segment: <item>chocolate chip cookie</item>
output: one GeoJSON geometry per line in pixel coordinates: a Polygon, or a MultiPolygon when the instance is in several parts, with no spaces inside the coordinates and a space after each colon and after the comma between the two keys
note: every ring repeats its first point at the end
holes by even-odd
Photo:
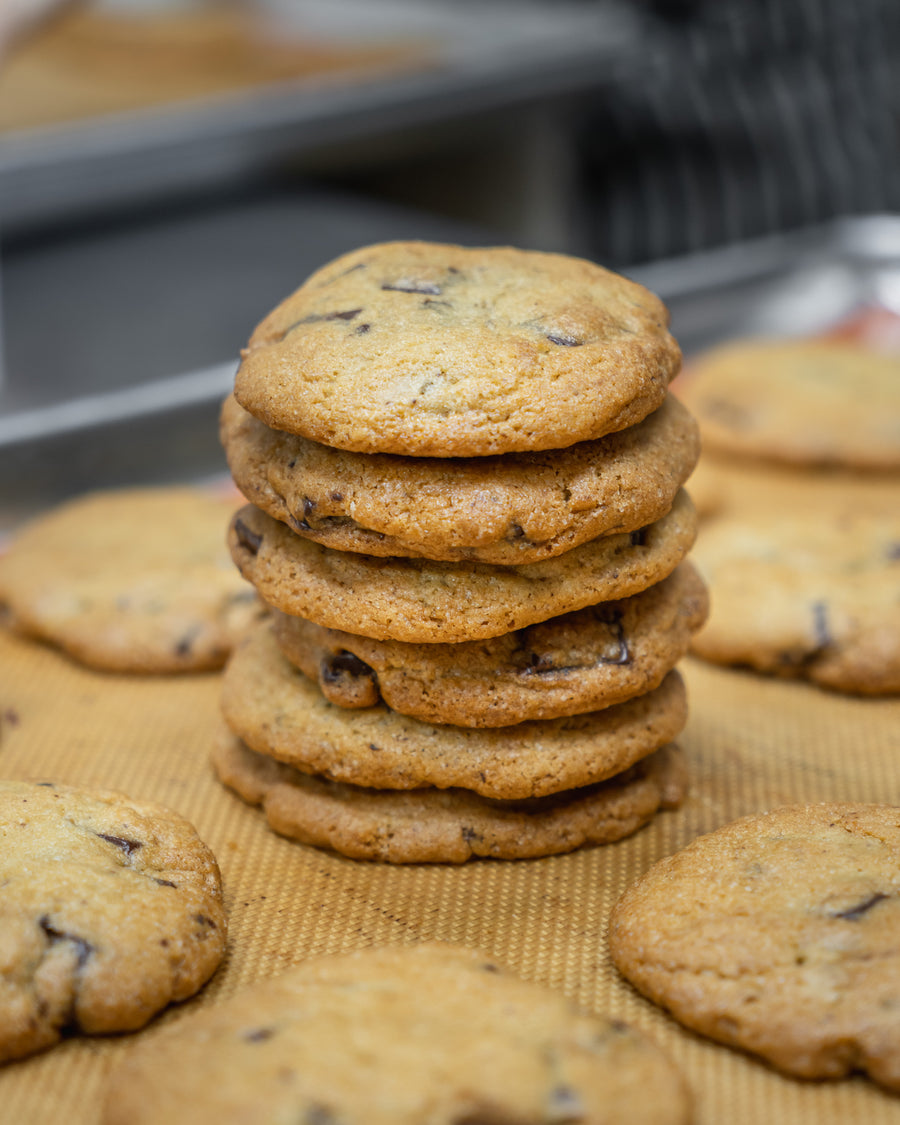
{"type": "Polygon", "coordinates": [[[631,428],[562,450],[452,459],[351,453],[266,427],[229,397],[222,409],[221,436],[233,477],[247,499],[298,534],[335,549],[381,556],[407,556],[516,565],[556,556],[596,536],[635,530],[663,517],[698,460],[699,440],[695,422],[674,397],[668,396],[659,409],[631,428]]]}
{"type": "Polygon", "coordinates": [[[697,359],[679,386],[678,394],[699,420],[705,448],[725,453],[735,453],[784,462],[817,465],[839,464],[862,469],[900,469],[900,358],[849,342],[802,340],[737,341],[697,359]]]}
{"type": "Polygon", "coordinates": [[[462,787],[492,798],[517,799],[541,796],[605,780],[678,736],[686,719],[685,693],[680,675],[672,670],[654,691],[601,711],[552,720],[542,720],[489,729],[430,725],[392,711],[383,704],[356,711],[330,704],[313,683],[282,656],[268,624],[262,624],[240,645],[226,667],[220,701],[228,727],[253,749],[311,773],[361,786],[396,789],[462,787]]]}
{"type": "Polygon", "coordinates": [[[900,809],[886,805],[826,804],[780,808],[762,815],[746,817],[698,839],[678,853],[658,863],[628,891],[611,914],[610,946],[615,964],[629,980],[688,1027],[727,1044],[754,1052],[785,1072],[807,1078],[839,1078],[859,1069],[890,1090],[900,1090],[900,809]]]}
{"type": "Polygon", "coordinates": [[[239,404],[268,426],[345,450],[418,456],[463,457],[560,448],[634,425],[659,405],[680,365],[680,350],[667,330],[668,313],[661,301],[639,285],[582,259],[503,247],[475,249],[421,242],[394,242],[361,248],[324,266],[267,316],[253,333],[236,377],[235,394],[239,404]]]}
{"type": "Polygon", "coordinates": [[[182,1000],[196,992],[217,968],[225,952],[226,926],[219,871],[214,857],[185,819],[158,806],[132,800],[122,794],[19,781],[0,781],[0,966],[0,1061],[18,1058],[52,1046],[66,1033],[93,1034],[138,1029],[170,1002],[182,1000]]]}
{"type": "Polygon", "coordinates": [[[270,827],[282,835],[358,859],[398,863],[460,863],[477,856],[510,860],[558,854],[589,844],[605,844],[632,834],[662,809],[677,808],[686,793],[686,770],[681,752],[673,745],[661,748],[609,780],[551,796],[518,801],[496,801],[463,789],[420,789],[397,791],[354,786],[314,777],[254,751],[226,732],[214,750],[213,762],[220,780],[252,805],[262,805],[270,827]]]}
{"type": "Polygon", "coordinates": [[[451,645],[379,641],[323,627],[276,611],[273,620],[274,634],[283,653],[311,679],[318,679],[320,689],[329,701],[343,707],[369,707],[382,699],[392,709],[431,723],[492,727],[601,709],[655,688],[686,651],[692,634],[705,622],[708,604],[705,586],[690,563],[684,561],[669,577],[631,598],[599,604],[494,638],[451,645]]]}
{"type": "Polygon", "coordinates": [[[559,992],[522,980],[477,951],[431,943],[415,946],[382,947],[311,960],[249,988],[136,1047],[112,1076],[102,1125],[192,1125],[199,1120],[231,1125],[246,1121],[303,1122],[309,1125],[457,1125],[461,1122],[526,1122],[543,1125],[578,1122],[588,1125],[686,1125],[690,1117],[689,1100],[678,1072],[658,1049],[625,1024],[585,1013],[559,992]]]}
{"type": "Polygon", "coordinates": [[[558,557],[516,567],[470,562],[453,563],[409,558],[381,558],[333,550],[294,534],[288,527],[248,504],[232,520],[229,543],[235,563],[268,605],[328,627],[383,640],[453,643],[496,636],[602,601],[630,596],[667,577],[691,547],[696,531],[696,515],[686,492],[680,491],[669,514],[645,528],[633,532],[598,537],[558,557]]]}
{"type": "Polygon", "coordinates": [[[17,629],[55,644],[81,662],[102,670],[145,673],[194,671],[221,667],[238,636],[263,612],[251,587],[236,573],[224,545],[225,530],[235,503],[184,487],[99,492],[77,498],[36,518],[19,532],[0,561],[0,602],[6,603],[17,629]]]}
{"type": "Polygon", "coordinates": [[[710,661],[748,666],[763,672],[807,679],[832,689],[871,695],[900,692],[900,506],[877,492],[868,504],[860,492],[849,503],[824,491],[818,501],[810,500],[802,511],[734,510],[704,526],[693,557],[710,588],[712,609],[707,624],[693,639],[692,650],[710,661]]]}

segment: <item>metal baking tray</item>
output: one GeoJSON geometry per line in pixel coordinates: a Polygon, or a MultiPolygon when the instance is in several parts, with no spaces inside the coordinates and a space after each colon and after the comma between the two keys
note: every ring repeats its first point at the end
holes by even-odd
{"type": "MultiPolygon", "coordinates": [[[[661,295],[672,311],[672,327],[687,357],[734,336],[818,334],[865,309],[879,308],[900,316],[900,215],[877,215],[837,220],[823,226],[630,269],[625,272],[661,295]]],[[[225,476],[224,462],[217,440],[216,412],[233,379],[235,360],[118,389],[105,389],[26,411],[0,413],[0,531],[8,530],[36,509],[88,488],[225,476]]],[[[318,232],[318,242],[306,252],[319,260],[292,262],[293,280],[327,259],[326,243],[334,253],[376,237],[432,237],[484,244],[487,236],[468,233],[438,220],[365,209],[365,203],[345,210],[315,197],[309,199],[305,222],[318,232]]],[[[260,297],[260,316],[271,302],[260,297]]],[[[251,324],[240,326],[244,338],[251,324]]]]}

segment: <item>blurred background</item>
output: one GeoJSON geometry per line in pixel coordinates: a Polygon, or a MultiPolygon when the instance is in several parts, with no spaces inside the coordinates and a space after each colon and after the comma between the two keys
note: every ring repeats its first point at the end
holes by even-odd
{"type": "Polygon", "coordinates": [[[327,259],[363,243],[395,237],[507,244],[583,255],[645,281],[671,304],[675,332],[688,353],[736,333],[809,333],[864,323],[866,331],[894,333],[900,302],[900,3],[890,0],[487,0],[0,0],[0,532],[36,507],[93,486],[212,477],[225,471],[216,436],[217,406],[231,384],[239,349],[266,311],[327,259]]]}

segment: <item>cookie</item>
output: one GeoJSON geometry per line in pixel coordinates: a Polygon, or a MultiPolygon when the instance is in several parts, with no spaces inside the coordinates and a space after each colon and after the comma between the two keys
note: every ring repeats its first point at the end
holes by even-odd
{"type": "Polygon", "coordinates": [[[139,1028],[170,1002],[183,1000],[197,991],[217,968],[225,952],[226,926],[219,870],[214,857],[187,821],[171,811],[115,793],[20,781],[0,781],[0,884],[3,888],[0,916],[0,1060],[16,1059],[52,1046],[66,1033],[98,1034],[139,1028]]]}
{"type": "Polygon", "coordinates": [[[269,825],[279,834],[354,858],[395,863],[461,863],[476,856],[509,860],[565,853],[587,844],[606,844],[631,834],[650,820],[658,810],[678,807],[686,792],[686,770],[681,752],[675,746],[665,746],[609,780],[555,795],[521,801],[496,801],[462,789],[383,790],[349,785],[314,777],[249,749],[233,735],[225,734],[215,748],[213,762],[220,780],[250,804],[263,806],[269,825]]]}
{"type": "Polygon", "coordinates": [[[679,735],[686,718],[685,692],[680,675],[673,670],[653,692],[595,713],[488,729],[430,725],[397,713],[382,704],[361,710],[350,710],[330,704],[311,681],[289,663],[280,652],[268,624],[262,624],[240,645],[227,665],[222,685],[221,710],[230,729],[252,748],[308,772],[357,785],[377,788],[462,787],[492,798],[519,799],[544,795],[597,782],[621,771],[679,735]]]}
{"type": "Polygon", "coordinates": [[[679,384],[678,394],[698,419],[705,448],[791,463],[815,465],[839,464],[864,469],[900,469],[900,356],[877,352],[853,343],[802,339],[782,341],[741,341],[724,346],[698,359],[679,384]]]}
{"type": "Polygon", "coordinates": [[[314,959],[260,982],[134,1048],[112,1075],[102,1125],[184,1125],[202,1120],[228,1125],[251,1121],[355,1125],[452,1125],[463,1122],[526,1122],[541,1125],[577,1122],[587,1125],[686,1125],[690,1117],[689,1099],[679,1074],[660,1050],[624,1023],[586,1013],[561,993],[520,979],[481,952],[428,942],[422,945],[382,947],[314,959]]]}
{"type": "Polygon", "coordinates": [[[252,589],[236,574],[223,541],[234,503],[184,487],[99,492],[78,498],[38,517],[19,532],[0,561],[0,602],[6,602],[18,630],[57,645],[79,661],[102,670],[145,673],[195,671],[221,667],[237,638],[263,612],[252,589]]]}
{"type": "Polygon", "coordinates": [[[841,498],[832,499],[826,490],[817,502],[810,501],[801,511],[753,509],[728,513],[703,528],[693,558],[709,585],[712,609],[707,624],[693,639],[692,649],[698,655],[713,662],[748,666],[766,673],[805,678],[830,689],[873,695],[900,691],[900,505],[877,493],[868,505],[860,492],[848,503],[841,498]]]}
{"type": "Polygon", "coordinates": [[[678,853],[657,863],[621,900],[610,917],[610,946],[615,964],[636,987],[694,1031],[760,1055],[784,1072],[807,1078],[838,1078],[860,1069],[891,1090],[900,1090],[900,808],[856,803],[782,807],[766,814],[746,817],[698,839],[678,853]]]}
{"type": "Polygon", "coordinates": [[[228,397],[221,413],[221,437],[235,481],[248,500],[305,537],[335,549],[384,556],[411,556],[451,561],[470,559],[496,564],[521,564],[556,556],[598,535],[635,530],[662,517],[671,507],[678,490],[692,471],[700,452],[696,423],[675,398],[669,395],[660,408],[634,427],[562,450],[454,460],[345,452],[267,427],[228,397]]]}
{"type": "Polygon", "coordinates": [[[687,494],[681,491],[667,516],[641,530],[596,538],[558,557],[516,567],[503,567],[474,562],[453,563],[409,558],[381,558],[335,551],[294,534],[288,527],[248,504],[233,518],[228,540],[234,561],[265,602],[289,614],[301,616],[321,625],[382,640],[451,643],[497,636],[595,603],[632,595],[667,577],[692,546],[697,519],[687,494]]]}
{"type": "Polygon", "coordinates": [[[262,321],[253,333],[236,376],[235,395],[241,405],[268,426],[348,451],[418,456],[463,457],[560,448],[632,426],[660,405],[680,363],[680,350],[667,329],[668,314],[663,304],[643,287],[582,259],[503,247],[474,249],[421,242],[394,242],[361,248],[324,266],[262,321]]]}
{"type": "Polygon", "coordinates": [[[282,652],[311,679],[317,679],[323,695],[341,707],[368,707],[382,699],[392,709],[431,723],[491,727],[598,710],[654,689],[686,651],[692,635],[705,621],[708,605],[705,587],[690,563],[684,561],[668,578],[631,598],[599,604],[492,639],[449,645],[379,641],[329,629],[275,611],[273,629],[282,652]]]}

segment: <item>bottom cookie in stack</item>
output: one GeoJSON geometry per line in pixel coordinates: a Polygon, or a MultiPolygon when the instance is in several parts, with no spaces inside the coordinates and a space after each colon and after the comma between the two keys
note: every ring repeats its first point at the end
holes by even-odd
{"type": "Polygon", "coordinates": [[[526,858],[567,852],[584,844],[612,842],[637,830],[660,809],[678,806],[687,787],[682,755],[672,743],[687,720],[683,682],[673,666],[706,616],[706,590],[688,563],[668,578],[636,596],[596,606],[480,643],[420,645],[372,641],[280,616],[258,629],[239,649],[226,670],[222,704],[227,727],[213,757],[220,779],[250,803],[263,805],[271,827],[282,834],[355,857],[393,862],[462,862],[471,857],[526,858]],[[319,664],[328,699],[307,674],[319,664]]]}

